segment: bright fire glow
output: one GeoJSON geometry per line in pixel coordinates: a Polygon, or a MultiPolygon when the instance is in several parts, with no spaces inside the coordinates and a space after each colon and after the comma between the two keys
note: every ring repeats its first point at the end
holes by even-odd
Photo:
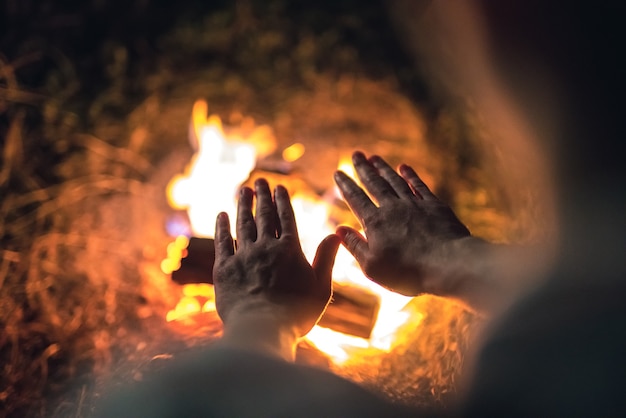
{"type": "MultiPolygon", "coordinates": [[[[215,218],[220,211],[228,212],[232,223],[236,218],[236,192],[255,167],[257,155],[268,148],[257,131],[253,140],[239,139],[224,133],[220,119],[215,116],[206,117],[207,107],[206,102],[198,102],[194,105],[190,133],[193,143],[197,143],[197,151],[183,174],[175,177],[168,186],[167,192],[171,207],[187,210],[193,231],[196,236],[213,237],[215,218]]],[[[402,311],[411,298],[392,293],[367,279],[350,253],[340,246],[333,272],[333,280],[342,284],[349,284],[363,288],[379,296],[381,302],[378,317],[369,340],[344,334],[333,330],[317,326],[308,334],[307,339],[320,350],[327,353],[337,364],[349,360],[351,354],[359,350],[372,349],[388,351],[393,347],[394,336],[399,327],[409,319],[409,313],[402,311]]],[[[317,195],[297,190],[290,190],[303,250],[308,260],[312,261],[318,244],[327,235],[335,232],[336,226],[329,221],[330,204],[317,195]]],[[[215,310],[214,295],[211,285],[184,285],[183,296],[176,307],[166,315],[168,321],[183,319],[190,314],[215,310]]],[[[168,258],[163,262],[162,269],[167,275],[179,267],[181,255],[188,244],[183,238],[179,238],[168,247],[168,258]]],[[[304,153],[304,146],[294,144],[282,153],[286,160],[294,161],[304,153]]],[[[348,157],[340,160],[338,168],[354,178],[357,177],[348,157]]],[[[412,322],[416,323],[421,319],[412,317],[412,322]]]]}
{"type": "Polygon", "coordinates": [[[219,212],[226,211],[230,216],[233,223],[236,204],[235,194],[241,183],[245,181],[256,164],[256,154],[254,145],[243,141],[233,140],[226,141],[220,119],[214,116],[201,121],[195,109],[207,107],[195,105],[193,115],[194,125],[198,143],[198,150],[187,167],[184,175],[176,176],[168,186],[168,194],[169,200],[173,207],[187,210],[194,233],[201,237],[211,237],[214,231],[216,218],[219,212]]]}
{"type": "Polygon", "coordinates": [[[303,156],[305,151],[305,146],[300,143],[295,143],[290,146],[284,149],[282,155],[283,159],[288,162],[293,162],[297,160],[303,156]]]}
{"type": "Polygon", "coordinates": [[[358,178],[355,170],[353,165],[352,164],[350,155],[346,155],[342,157],[341,157],[338,164],[338,170],[342,171],[353,179],[358,180],[358,178]]]}
{"type": "Polygon", "coordinates": [[[186,236],[179,236],[167,246],[167,258],[162,261],[161,266],[162,271],[167,274],[170,274],[174,271],[180,268],[181,260],[185,255],[189,240],[186,236]]]}

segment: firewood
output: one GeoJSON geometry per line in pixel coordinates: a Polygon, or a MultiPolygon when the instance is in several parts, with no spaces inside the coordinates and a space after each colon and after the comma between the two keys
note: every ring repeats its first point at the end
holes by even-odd
{"type": "Polygon", "coordinates": [[[204,238],[190,237],[187,249],[187,255],[181,259],[181,265],[179,269],[173,272],[171,277],[173,281],[181,285],[197,283],[206,283],[213,284],[213,279],[212,274],[215,257],[214,239],[204,238]]]}
{"type": "Polygon", "coordinates": [[[332,329],[336,331],[368,339],[370,336],[376,321],[380,304],[380,300],[378,296],[360,287],[333,283],[333,297],[319,323],[320,326],[332,329]]]}
{"type": "MultiPolygon", "coordinates": [[[[336,331],[364,338],[369,338],[377,317],[380,301],[378,296],[361,287],[334,283],[332,299],[319,323],[320,326],[332,329],[336,331]]],[[[186,256],[181,261],[181,267],[172,273],[172,280],[179,284],[202,283],[213,283],[212,273],[215,255],[213,239],[192,237],[190,238],[186,256]]]]}

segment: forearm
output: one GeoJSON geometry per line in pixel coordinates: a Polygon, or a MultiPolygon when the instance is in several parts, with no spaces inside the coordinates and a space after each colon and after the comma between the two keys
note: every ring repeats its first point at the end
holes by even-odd
{"type": "Polygon", "coordinates": [[[432,289],[431,293],[441,296],[456,299],[478,312],[491,314],[504,308],[518,297],[539,276],[546,265],[547,251],[537,248],[489,243],[474,236],[448,242],[437,256],[441,258],[437,263],[440,267],[437,273],[438,278],[434,278],[425,283],[426,287],[432,289]]]}

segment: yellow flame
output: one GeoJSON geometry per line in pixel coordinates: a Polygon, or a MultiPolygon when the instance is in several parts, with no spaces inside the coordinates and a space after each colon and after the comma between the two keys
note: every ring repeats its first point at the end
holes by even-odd
{"type": "MultiPolygon", "coordinates": [[[[337,170],[344,172],[348,176],[354,180],[357,184],[361,185],[360,181],[352,163],[351,155],[347,154],[340,157],[338,165],[337,170]]],[[[334,188],[334,192],[337,197],[341,197],[341,191],[336,185],[334,188]]]]}
{"type": "Polygon", "coordinates": [[[174,271],[179,270],[181,263],[181,259],[186,256],[187,247],[189,242],[187,236],[179,236],[167,246],[167,255],[165,259],[161,262],[161,270],[166,274],[170,274],[174,271]]]}
{"type": "Polygon", "coordinates": [[[347,175],[353,179],[357,181],[358,181],[358,177],[356,172],[352,163],[352,160],[350,155],[345,155],[340,158],[337,169],[344,172],[347,175]]]}
{"type": "Polygon", "coordinates": [[[201,283],[199,284],[188,284],[184,285],[182,291],[183,295],[177,304],[175,308],[169,311],[166,316],[166,321],[170,322],[175,320],[184,319],[190,315],[202,312],[213,312],[216,310],[215,303],[215,295],[213,286],[208,284],[201,283]],[[200,302],[204,299],[206,300],[204,303],[200,302]]]}
{"type": "Polygon", "coordinates": [[[197,100],[194,104],[192,111],[192,125],[194,132],[196,138],[200,138],[202,128],[207,124],[207,120],[208,106],[207,102],[203,100],[197,100]]]}
{"type": "Polygon", "coordinates": [[[289,162],[293,162],[299,159],[304,155],[305,151],[305,146],[300,143],[294,143],[288,147],[283,150],[282,156],[285,161],[289,162]]]}
{"type": "Polygon", "coordinates": [[[202,297],[214,299],[215,295],[213,286],[205,283],[200,283],[196,284],[189,284],[183,287],[183,295],[191,297],[202,297]]]}
{"type": "Polygon", "coordinates": [[[210,300],[206,302],[205,303],[202,308],[202,312],[212,312],[216,311],[216,307],[215,302],[214,300],[210,300]]]}
{"type": "MultiPolygon", "coordinates": [[[[219,118],[215,116],[206,117],[208,107],[206,102],[200,101],[193,106],[191,134],[197,139],[198,150],[183,174],[174,177],[167,188],[168,199],[174,208],[186,208],[194,235],[212,238],[215,219],[219,212],[226,211],[234,223],[236,211],[236,192],[254,168],[257,156],[267,152],[273,140],[266,127],[260,127],[252,131],[254,123],[243,117],[242,128],[251,135],[241,140],[235,135],[226,135],[219,118]]],[[[411,298],[393,293],[367,279],[350,253],[341,246],[337,256],[333,273],[333,280],[339,283],[359,286],[379,296],[381,301],[378,317],[369,340],[344,334],[317,326],[306,336],[308,340],[338,363],[348,360],[353,352],[360,350],[377,350],[388,351],[393,348],[394,335],[399,327],[407,321],[409,314],[402,311],[411,298]]],[[[312,261],[319,243],[326,235],[334,233],[336,225],[331,224],[329,220],[330,204],[317,195],[304,193],[298,190],[291,190],[293,205],[303,250],[308,260],[312,261]]],[[[186,285],[183,289],[183,296],[175,308],[167,314],[167,321],[176,320],[197,312],[210,312],[215,310],[213,287],[209,285],[186,285]]],[[[168,246],[168,258],[162,262],[163,271],[167,273],[177,269],[188,242],[181,238],[168,246]]],[[[304,153],[304,145],[296,143],[284,150],[283,158],[288,161],[294,161],[304,153]]],[[[340,160],[338,168],[353,178],[358,179],[348,155],[340,160]]],[[[411,318],[412,322],[421,320],[411,318]]]]}
{"type": "Polygon", "coordinates": [[[195,297],[187,296],[183,296],[177,304],[175,308],[167,313],[166,317],[166,321],[170,322],[175,320],[180,319],[192,314],[201,312],[201,306],[199,301],[195,297]]]}
{"type": "Polygon", "coordinates": [[[316,326],[308,333],[307,338],[316,348],[332,357],[336,364],[340,364],[346,362],[350,357],[350,350],[356,348],[367,349],[370,343],[366,339],[349,335],[327,328],[316,326]]]}
{"type": "Polygon", "coordinates": [[[253,144],[242,140],[227,140],[219,117],[214,115],[206,117],[206,102],[197,102],[192,111],[193,128],[198,144],[198,150],[185,170],[184,174],[175,176],[170,182],[167,188],[167,196],[172,207],[187,209],[193,231],[196,236],[213,237],[216,216],[222,211],[229,213],[233,231],[236,209],[235,196],[240,184],[245,181],[255,166],[257,153],[253,144]]]}

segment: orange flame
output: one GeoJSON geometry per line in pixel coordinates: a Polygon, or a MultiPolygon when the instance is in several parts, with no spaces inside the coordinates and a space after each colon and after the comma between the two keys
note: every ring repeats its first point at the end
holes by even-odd
{"type": "MultiPolygon", "coordinates": [[[[274,147],[273,137],[267,127],[255,130],[244,140],[235,135],[225,135],[220,118],[214,115],[206,117],[207,107],[206,102],[200,101],[193,106],[191,131],[192,143],[197,143],[197,151],[184,173],[173,178],[167,188],[168,199],[173,208],[187,210],[193,231],[197,236],[212,237],[215,218],[220,211],[228,211],[232,223],[236,213],[236,192],[254,168],[257,156],[274,147]]],[[[379,296],[381,301],[378,317],[369,340],[344,334],[317,326],[306,336],[309,342],[328,355],[338,364],[349,359],[351,353],[360,350],[373,350],[388,351],[393,348],[394,336],[399,327],[408,320],[409,314],[402,311],[411,298],[393,293],[370,281],[363,274],[351,254],[342,247],[337,255],[333,276],[333,281],[365,288],[379,296]]],[[[303,250],[310,262],[313,258],[318,244],[327,235],[334,232],[337,226],[330,223],[329,218],[330,204],[318,196],[292,190],[292,202],[297,221],[303,250]]],[[[167,314],[167,321],[183,319],[190,314],[215,310],[214,296],[211,285],[184,285],[183,296],[175,308],[167,314]]],[[[168,247],[168,258],[162,262],[162,270],[168,274],[180,267],[180,259],[187,244],[184,238],[179,238],[168,247]]],[[[303,144],[294,144],[283,151],[283,159],[293,162],[302,156],[304,148],[303,144]]],[[[339,163],[339,169],[356,179],[349,157],[345,157],[339,163]]],[[[414,323],[420,318],[412,318],[414,323]]]]}
{"type": "Polygon", "coordinates": [[[282,155],[283,159],[288,162],[293,162],[301,158],[304,154],[305,150],[305,146],[300,143],[295,143],[290,146],[284,149],[282,155]]]}

